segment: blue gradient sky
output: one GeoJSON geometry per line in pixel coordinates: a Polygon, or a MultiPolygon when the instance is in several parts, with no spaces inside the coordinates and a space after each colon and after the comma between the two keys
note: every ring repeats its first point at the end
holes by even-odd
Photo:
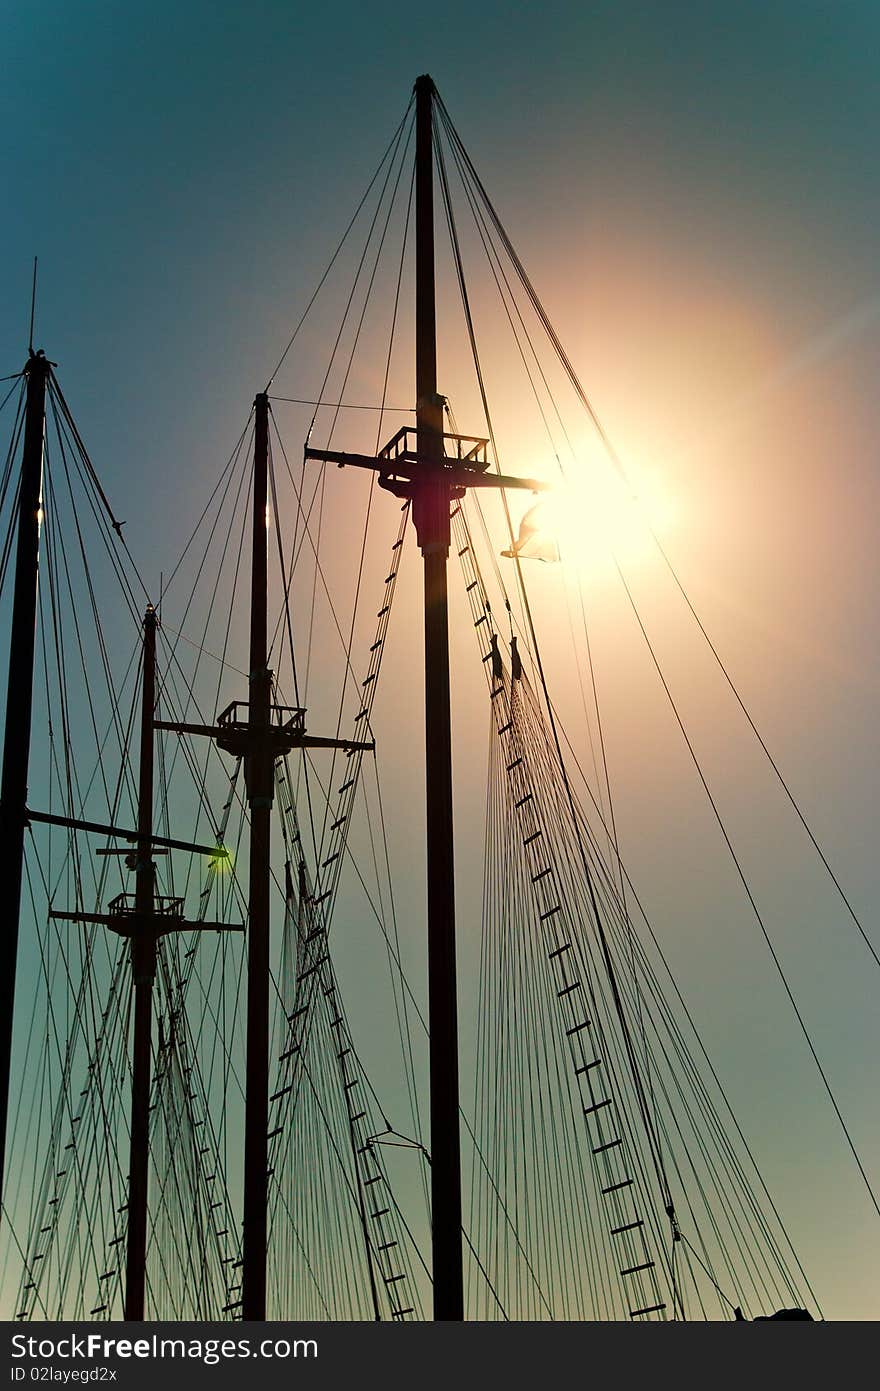
{"type": "MultiPolygon", "coordinates": [[[[309,8],[287,3],[45,4],[3,7],[0,119],[5,210],[0,226],[0,376],[18,369],[25,353],[32,255],[41,257],[36,342],[47,349],[144,571],[168,570],[404,108],[415,76],[430,70],[557,328],[623,456],[638,471],[658,470],[677,517],[666,538],[673,559],[876,942],[876,835],[878,649],[877,562],[880,312],[877,54],[880,10],[871,3],[448,4],[433,13],[394,3],[309,8]]],[[[880,1294],[866,1199],[814,1086],[795,1034],[776,1040],[777,994],[740,972],[746,921],[655,692],[644,655],[624,633],[631,624],[608,577],[595,576],[590,593],[624,854],[660,920],[718,1055],[730,1048],[729,1079],[803,1236],[805,1260],[831,1317],[877,1317],[880,1294]],[[710,923],[718,948],[703,950],[710,923]]],[[[789,824],[762,865],[759,852],[782,805],[740,733],[726,734],[733,711],[651,566],[633,575],[687,708],[780,933],[830,1071],[876,1183],[880,1150],[874,1078],[878,975],[789,824]]],[[[479,768],[485,725],[465,713],[477,685],[460,677],[459,764],[479,768]]],[[[547,661],[576,720],[566,632],[547,620],[547,661]]],[[[460,825],[479,834],[483,783],[463,778],[460,825]]],[[[315,377],[307,360],[292,364],[276,385],[290,394],[315,377]]],[[[559,607],[558,575],[546,571],[534,580],[547,614],[559,607]]],[[[534,467],[515,430],[505,442],[512,467],[534,467]]],[[[455,349],[441,349],[441,390],[456,375],[455,349]]]]}

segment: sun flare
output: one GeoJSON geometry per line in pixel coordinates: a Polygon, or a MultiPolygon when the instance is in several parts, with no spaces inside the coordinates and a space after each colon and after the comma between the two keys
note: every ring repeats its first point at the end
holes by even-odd
{"type": "Polygon", "coordinates": [[[674,527],[678,512],[657,470],[641,472],[637,490],[610,469],[584,468],[570,474],[528,510],[520,521],[520,534],[512,550],[504,554],[549,561],[558,560],[585,576],[611,561],[631,565],[648,561],[655,552],[655,537],[662,538],[674,527]]]}

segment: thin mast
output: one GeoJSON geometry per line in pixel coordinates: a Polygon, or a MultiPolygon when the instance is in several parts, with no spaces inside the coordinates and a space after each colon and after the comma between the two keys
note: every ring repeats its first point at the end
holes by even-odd
{"type": "Polygon", "coordinates": [[[268,667],[267,626],[268,582],[267,547],[268,505],[269,399],[263,392],[255,398],[255,452],[254,467],[249,696],[247,724],[237,720],[237,701],[212,726],[156,720],[154,728],[211,737],[224,752],[243,759],[250,816],[247,1013],[242,1285],[241,1298],[225,1307],[241,1307],[244,1321],[265,1321],[267,1252],[270,885],[271,814],[274,797],[274,763],[296,748],[371,750],[374,743],[312,736],[305,731],[305,710],[272,705],[272,674],[268,667]]]}
{"type": "Polygon", "coordinates": [[[134,998],[126,1266],[124,1319],[139,1322],[145,1318],[149,1175],[149,1149],[152,1073],[152,1014],[158,938],[169,933],[240,930],[236,925],[200,920],[191,923],[183,917],[183,899],[157,895],[153,854],[177,847],[197,854],[226,855],[224,849],[155,836],[153,826],[155,729],[169,726],[156,719],[156,638],[159,620],[152,605],[147,605],[143,625],[143,659],[137,831],[132,832],[116,827],[28,811],[29,819],[120,837],[136,843],[134,851],[109,850],[97,853],[126,854],[126,863],[136,871],[135,895],[120,895],[110,903],[108,913],[50,910],[50,918],[83,923],[98,923],[128,939],[134,998]]]}
{"type": "Polygon", "coordinates": [[[26,412],[18,517],[18,528],[2,774],[0,786],[0,870],[6,926],[0,937],[0,1191],[2,1195],[10,1078],[14,1001],[22,882],[33,693],[33,676],[36,626],[46,383],[52,366],[41,352],[31,353],[24,371],[27,381],[26,412]]]}
{"type": "MultiPolygon", "coordinates": [[[[420,482],[413,495],[413,515],[425,570],[425,643],[427,858],[432,1226],[434,1316],[438,1321],[463,1319],[457,1004],[447,583],[447,559],[450,540],[450,488],[438,471],[420,482]]],[[[443,459],[443,400],[437,395],[434,255],[432,111],[435,87],[427,74],[416,81],[416,407],[419,456],[431,461],[443,459]]]]}
{"type": "Polygon", "coordinates": [[[425,645],[428,959],[429,977],[431,1166],[434,1315],[436,1320],[463,1320],[463,1295],[456,957],[455,940],[453,826],[447,579],[451,503],[473,487],[542,490],[546,485],[536,480],[488,472],[488,440],[443,432],[444,399],[437,393],[433,186],[433,104],[437,89],[426,74],[416,81],[416,450],[411,449],[409,426],[398,432],[376,456],[305,447],[304,459],[376,471],[380,487],[410,501],[425,573],[425,645]]]}
{"type": "Polygon", "coordinates": [[[242,1307],[243,1320],[264,1320],[266,1316],[269,1002],[269,930],[270,838],[274,762],[270,730],[271,676],[267,666],[267,612],[268,396],[263,393],[255,398],[255,425],[249,697],[250,750],[246,763],[250,826],[246,1087],[243,1231],[242,1307]]]}
{"type": "Polygon", "coordinates": [[[142,699],[135,899],[135,924],[130,946],[134,994],[134,1026],[132,1072],[128,1229],[125,1306],[125,1320],[144,1320],[147,1233],[152,1010],[152,996],[157,956],[157,941],[154,917],[154,891],[155,867],[151,853],[154,770],[155,672],[157,618],[153,607],[148,605],[144,620],[142,699]]]}

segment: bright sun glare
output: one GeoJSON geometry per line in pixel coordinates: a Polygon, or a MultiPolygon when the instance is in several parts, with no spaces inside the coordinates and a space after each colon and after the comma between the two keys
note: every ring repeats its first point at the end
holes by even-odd
{"type": "Polygon", "coordinates": [[[559,559],[585,576],[607,566],[609,559],[624,565],[645,562],[656,552],[652,532],[661,539],[675,522],[675,509],[657,471],[641,473],[637,492],[612,470],[582,467],[575,478],[574,470],[526,512],[514,550],[524,558],[559,559]]]}

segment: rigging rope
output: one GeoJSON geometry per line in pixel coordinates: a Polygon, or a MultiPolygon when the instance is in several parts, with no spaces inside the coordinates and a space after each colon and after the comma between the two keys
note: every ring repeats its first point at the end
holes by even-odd
{"type": "Polygon", "coordinates": [[[343,247],[369,195],[390,155],[399,142],[400,136],[414,103],[414,97],[411,96],[404,114],[389,143],[375,172],[372,177],[345,230],[307,305],[270,377],[266,388],[267,392],[287,357],[307,317],[343,247]]]}
{"type": "MultiPolygon", "coordinates": [[[[436,101],[443,127],[460,161],[460,168],[466,173],[481,201],[535,313],[582,406],[592,423],[611,463],[633,498],[638,498],[621,459],[595,408],[587,395],[484,187],[439,95],[436,101]]],[[[734,697],[820,859],[875,963],[880,964],[880,958],[851,902],[820,845],[778,764],[772,755],[729,672],[653,527],[648,524],[650,534],[674,582],[734,697]]]]}

